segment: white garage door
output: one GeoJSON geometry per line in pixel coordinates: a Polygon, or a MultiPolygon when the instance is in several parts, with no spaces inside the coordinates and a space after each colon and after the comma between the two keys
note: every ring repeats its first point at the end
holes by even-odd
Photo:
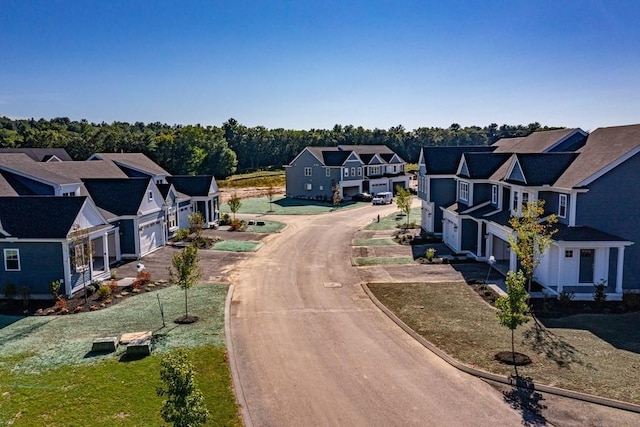
{"type": "Polygon", "coordinates": [[[157,220],[139,226],[140,244],[140,248],[141,256],[163,245],[164,241],[161,220],[157,220]]]}
{"type": "Polygon", "coordinates": [[[179,210],[178,217],[179,215],[179,221],[178,225],[179,229],[184,229],[189,227],[188,216],[192,214],[192,209],[190,205],[186,205],[188,206],[181,207],[179,210]]]}

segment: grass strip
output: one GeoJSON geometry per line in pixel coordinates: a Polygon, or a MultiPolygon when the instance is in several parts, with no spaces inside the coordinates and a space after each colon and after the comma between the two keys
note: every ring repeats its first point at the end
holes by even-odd
{"type": "Polygon", "coordinates": [[[396,245],[393,239],[387,238],[360,238],[354,240],[353,243],[354,246],[381,246],[396,245]]]}
{"type": "MultiPolygon", "coordinates": [[[[640,390],[637,385],[640,381],[640,330],[628,326],[640,323],[640,312],[623,314],[586,314],[558,319],[540,319],[540,327],[532,321],[516,330],[516,351],[527,354],[534,361],[531,365],[519,367],[518,373],[537,382],[633,403],[640,404],[640,390]]],[[[396,283],[392,284],[371,284],[370,288],[379,300],[415,331],[455,358],[467,364],[486,371],[507,376],[513,373],[513,368],[495,361],[493,356],[500,351],[511,351],[510,331],[499,325],[494,309],[482,300],[467,285],[458,283],[396,283]]]]}
{"type": "Polygon", "coordinates": [[[414,262],[412,258],[408,257],[358,257],[353,259],[354,265],[359,266],[385,265],[396,265],[413,264],[414,262]]]}
{"type": "Polygon", "coordinates": [[[248,241],[224,240],[219,242],[215,243],[212,249],[221,251],[238,252],[254,252],[261,242],[248,241]]]}

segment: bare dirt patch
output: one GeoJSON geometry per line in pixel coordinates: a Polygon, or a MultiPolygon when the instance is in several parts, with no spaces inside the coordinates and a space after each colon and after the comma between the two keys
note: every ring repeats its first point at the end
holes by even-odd
{"type": "MultiPolygon", "coordinates": [[[[219,198],[221,204],[227,203],[230,198],[235,194],[241,199],[249,198],[262,197],[266,197],[270,187],[252,187],[248,188],[219,188],[219,198]]],[[[285,187],[273,187],[274,193],[274,198],[279,197],[285,194],[285,187]]]]}

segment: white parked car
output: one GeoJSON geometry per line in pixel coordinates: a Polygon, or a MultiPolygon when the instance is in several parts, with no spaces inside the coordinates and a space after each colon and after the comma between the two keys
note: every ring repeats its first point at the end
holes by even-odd
{"type": "Polygon", "coordinates": [[[393,200],[393,193],[391,192],[379,192],[372,200],[372,204],[374,205],[378,205],[391,204],[393,200]]]}

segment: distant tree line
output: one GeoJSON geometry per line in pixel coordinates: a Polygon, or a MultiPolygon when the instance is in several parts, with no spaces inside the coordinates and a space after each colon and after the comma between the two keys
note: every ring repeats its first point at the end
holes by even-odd
{"type": "Polygon", "coordinates": [[[385,129],[366,129],[362,127],[336,125],[331,129],[291,130],[285,129],[268,129],[262,126],[248,127],[231,118],[220,126],[177,125],[116,122],[110,123],[91,123],[85,120],[73,121],[67,118],[15,120],[0,116],[0,147],[50,147],[65,148],[74,160],[84,160],[95,152],[142,152],[172,174],[212,174],[219,178],[224,178],[238,171],[249,171],[287,164],[306,146],[325,146],[375,144],[387,145],[408,162],[417,162],[421,146],[474,145],[488,145],[503,137],[526,136],[535,131],[553,129],[536,122],[526,125],[498,125],[462,127],[454,123],[449,128],[423,127],[408,131],[401,125],[385,129]]]}

